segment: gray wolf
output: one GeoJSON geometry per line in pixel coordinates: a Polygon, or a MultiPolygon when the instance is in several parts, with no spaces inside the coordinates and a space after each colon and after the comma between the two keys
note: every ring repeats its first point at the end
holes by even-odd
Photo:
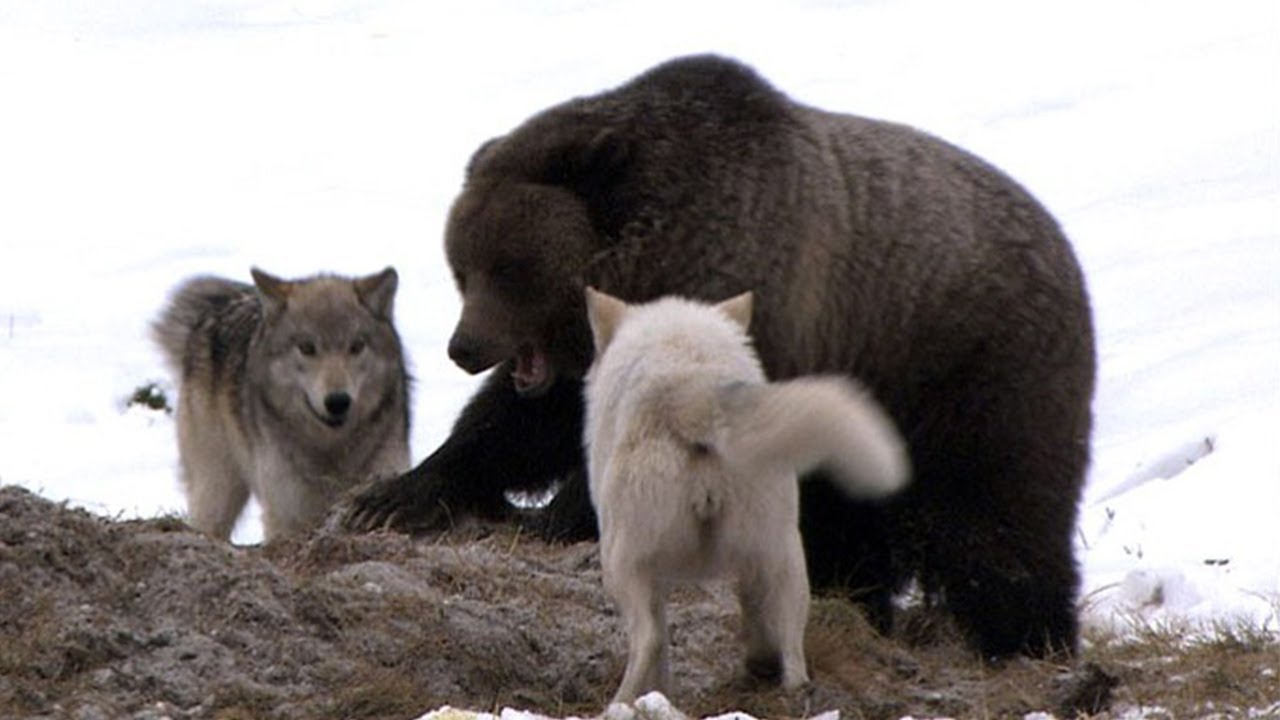
{"type": "Polygon", "coordinates": [[[392,307],[398,280],[394,268],[356,279],[327,275],[286,281],[254,268],[252,285],[214,277],[196,277],[178,287],[151,330],[178,382],[177,425],[181,472],[192,527],[216,537],[227,540],[251,493],[262,506],[265,539],[303,532],[317,526],[342,492],[371,476],[392,475],[408,469],[408,378],[400,341],[393,324],[392,307]]]}
{"type": "Polygon", "coordinates": [[[930,602],[953,613],[985,655],[1074,651],[1078,641],[1075,601],[1079,580],[1072,540],[1089,452],[1096,359],[1091,312],[1081,269],[1057,222],[1024,188],[980,158],[922,132],[896,124],[821,110],[793,101],[740,62],[702,55],[666,62],[614,89],[553,106],[476,150],[444,231],[444,245],[463,303],[448,351],[470,373],[494,368],[439,450],[410,472],[362,491],[344,518],[349,527],[437,528],[464,514],[512,517],[550,536],[577,540],[596,534],[581,447],[582,378],[594,355],[581,290],[587,284],[635,303],[670,294],[711,300],[754,289],[759,300],[751,332],[769,378],[835,373],[860,378],[889,412],[910,446],[914,482],[887,504],[846,497],[823,471],[801,487],[801,523],[810,578],[817,587],[847,589],[883,631],[892,630],[892,596],[916,579],[930,602]],[[559,492],[535,517],[513,510],[505,492],[554,488],[559,492]]]}
{"type": "Polygon", "coordinates": [[[808,681],[802,641],[808,614],[809,589],[799,528],[797,473],[825,463],[846,493],[861,498],[880,498],[901,488],[909,476],[905,445],[880,407],[845,377],[807,377],[769,384],[747,336],[753,298],[749,292],[714,306],[671,297],[635,306],[589,288],[586,305],[597,354],[585,382],[586,418],[584,440],[588,458],[590,496],[598,518],[604,583],[620,608],[630,641],[627,668],[614,702],[629,702],[651,689],[670,692],[664,605],[672,584],[728,576],[736,581],[742,610],[748,670],[794,688],[808,681]]]}

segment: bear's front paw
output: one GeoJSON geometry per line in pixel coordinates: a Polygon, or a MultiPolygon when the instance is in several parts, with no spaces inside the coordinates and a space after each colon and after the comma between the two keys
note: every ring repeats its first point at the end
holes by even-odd
{"type": "Polygon", "coordinates": [[[446,529],[453,524],[454,510],[444,491],[444,485],[437,476],[422,472],[419,467],[402,475],[374,480],[357,492],[346,504],[341,523],[346,530],[357,532],[367,532],[385,528],[410,533],[446,529]]]}

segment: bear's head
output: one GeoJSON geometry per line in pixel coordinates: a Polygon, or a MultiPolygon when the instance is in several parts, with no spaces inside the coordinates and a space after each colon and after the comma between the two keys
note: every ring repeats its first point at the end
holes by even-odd
{"type": "Polygon", "coordinates": [[[592,360],[592,345],[583,300],[586,272],[593,256],[606,242],[609,201],[606,196],[624,161],[610,132],[566,122],[540,122],[484,144],[469,163],[466,184],[451,210],[445,233],[445,251],[464,306],[448,347],[451,359],[468,372],[477,373],[507,362],[516,391],[533,397],[545,391],[560,377],[582,377],[592,360]]]}

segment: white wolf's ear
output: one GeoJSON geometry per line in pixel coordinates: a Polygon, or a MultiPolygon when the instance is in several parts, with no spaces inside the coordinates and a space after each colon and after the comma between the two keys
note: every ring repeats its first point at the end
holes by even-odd
{"type": "Polygon", "coordinates": [[[292,283],[253,267],[251,273],[266,315],[274,315],[283,309],[294,287],[292,283]]]}
{"type": "Polygon", "coordinates": [[[394,298],[398,285],[398,276],[396,270],[392,267],[388,267],[381,272],[354,280],[353,283],[355,291],[362,304],[380,319],[390,320],[392,315],[394,298]]]}
{"type": "Polygon", "coordinates": [[[596,355],[601,354],[611,341],[618,325],[628,308],[627,304],[621,300],[588,286],[585,291],[588,318],[591,328],[594,341],[596,355]]]}
{"type": "Polygon", "coordinates": [[[744,332],[748,330],[751,320],[753,308],[753,294],[750,290],[741,294],[719,303],[715,307],[741,327],[744,332]]]}

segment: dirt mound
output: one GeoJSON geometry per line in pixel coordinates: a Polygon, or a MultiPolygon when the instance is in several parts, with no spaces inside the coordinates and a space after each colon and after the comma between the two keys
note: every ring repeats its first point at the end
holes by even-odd
{"type": "MultiPolygon", "coordinates": [[[[15,487],[0,488],[0,716],[98,718],[412,718],[442,704],[486,710],[509,706],[557,716],[599,714],[622,676],[624,640],[613,605],[602,590],[595,545],[547,546],[508,529],[473,526],[440,538],[416,539],[394,534],[353,536],[323,531],[304,541],[240,548],[209,540],[174,519],[116,522],[57,505],[15,487]]],[[[809,630],[811,686],[789,694],[743,680],[733,598],[727,589],[685,591],[672,601],[674,703],[696,716],[738,709],[763,717],[803,717],[838,708],[848,717],[1011,715],[1061,707],[1063,670],[1045,663],[1013,662],[994,673],[926,618],[907,623],[907,634],[933,638],[924,648],[877,637],[848,603],[816,600],[809,630]]]]}

